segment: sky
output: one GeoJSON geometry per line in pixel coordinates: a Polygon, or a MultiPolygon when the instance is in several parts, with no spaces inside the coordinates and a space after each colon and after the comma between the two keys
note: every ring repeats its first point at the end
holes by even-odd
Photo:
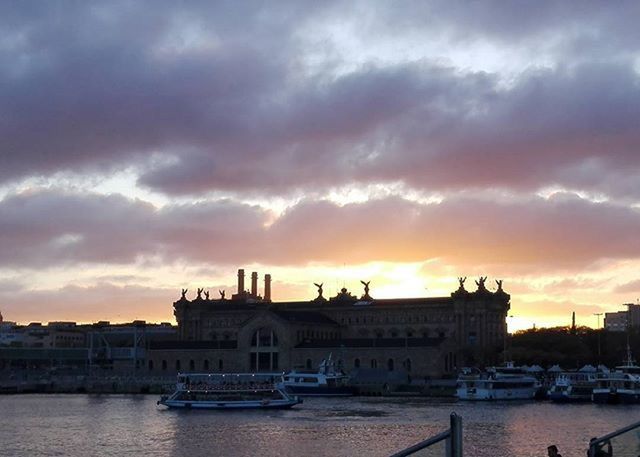
{"type": "Polygon", "coordinates": [[[111,2],[0,2],[0,311],[8,321],[174,321],[172,305],[185,287],[191,299],[197,287],[234,294],[237,268],[273,275],[272,298],[276,301],[313,299],[319,282],[330,297],[343,286],[359,295],[365,279],[374,298],[449,296],[463,276],[470,291],[481,274],[492,289],[499,278],[511,297],[509,328],[516,329],[570,324],[573,310],[579,325],[603,325],[597,313],[621,310],[640,297],[640,38],[638,2],[367,1],[111,2]]]}

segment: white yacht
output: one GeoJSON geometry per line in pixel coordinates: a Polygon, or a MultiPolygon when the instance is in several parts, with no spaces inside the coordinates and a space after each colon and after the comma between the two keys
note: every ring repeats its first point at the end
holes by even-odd
{"type": "Polygon", "coordinates": [[[627,344],[627,357],[624,365],[615,367],[615,370],[598,379],[597,386],[593,388],[592,399],[594,403],[640,403],[640,366],[636,365],[632,358],[629,344],[627,344]]]}
{"type": "Polygon", "coordinates": [[[469,369],[464,369],[458,379],[456,393],[459,400],[517,400],[534,399],[539,386],[538,380],[534,377],[526,374],[520,369],[514,366],[510,361],[506,366],[491,368],[484,372],[474,372],[469,369]]]}
{"type": "Polygon", "coordinates": [[[302,402],[298,397],[292,396],[276,385],[282,374],[276,374],[232,373],[224,374],[208,374],[186,373],[178,375],[175,393],[161,397],[157,404],[172,408],[195,409],[278,409],[289,408],[302,402]]]}
{"type": "Polygon", "coordinates": [[[353,396],[356,392],[356,387],[349,385],[349,376],[342,371],[336,368],[330,354],[328,359],[322,361],[317,371],[300,371],[294,370],[285,374],[280,385],[286,392],[302,396],[353,396]]]}
{"type": "Polygon", "coordinates": [[[597,385],[599,374],[598,372],[588,372],[575,371],[571,372],[564,372],[558,375],[550,387],[548,392],[549,398],[554,402],[567,403],[591,401],[593,390],[597,385]]]}

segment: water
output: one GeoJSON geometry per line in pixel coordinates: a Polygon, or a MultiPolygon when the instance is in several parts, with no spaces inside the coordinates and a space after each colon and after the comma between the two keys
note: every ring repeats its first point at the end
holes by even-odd
{"type": "Polygon", "coordinates": [[[449,424],[449,414],[455,410],[464,420],[465,456],[476,457],[514,456],[533,457],[545,456],[548,444],[557,444],[564,457],[585,457],[589,439],[640,420],[640,406],[560,405],[547,402],[533,403],[472,403],[424,399],[342,398],[312,398],[291,410],[277,411],[181,411],[160,409],[156,405],[157,396],[19,395],[0,397],[0,456],[34,456],[211,456],[364,456],[368,457],[385,456],[446,429],[449,424]]]}

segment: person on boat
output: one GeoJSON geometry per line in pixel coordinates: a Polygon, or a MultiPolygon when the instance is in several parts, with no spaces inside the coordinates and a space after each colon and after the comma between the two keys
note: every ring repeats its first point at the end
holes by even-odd
{"type": "Polygon", "coordinates": [[[551,445],[547,447],[548,457],[562,457],[562,455],[560,454],[556,445],[551,445]]]}

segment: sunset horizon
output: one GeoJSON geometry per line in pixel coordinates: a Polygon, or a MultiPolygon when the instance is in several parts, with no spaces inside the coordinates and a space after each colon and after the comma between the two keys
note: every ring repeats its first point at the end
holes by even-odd
{"type": "Polygon", "coordinates": [[[304,3],[184,4],[161,3],[151,14],[147,5],[133,3],[29,6],[11,3],[2,4],[0,155],[0,311],[7,322],[175,321],[172,306],[183,288],[234,291],[236,269],[273,274],[273,301],[313,300],[317,282],[332,296],[343,286],[360,295],[360,280],[370,281],[373,298],[446,297],[457,289],[458,277],[466,277],[469,290],[480,276],[488,276],[488,288],[500,279],[511,296],[509,330],[569,325],[573,311],[580,326],[603,327],[602,313],[620,311],[640,298],[640,185],[640,108],[640,61],[636,41],[638,32],[627,5],[591,5],[582,9],[560,3],[548,8],[511,4],[464,4],[457,8],[438,1],[404,8],[364,2],[318,5],[304,3]]]}

